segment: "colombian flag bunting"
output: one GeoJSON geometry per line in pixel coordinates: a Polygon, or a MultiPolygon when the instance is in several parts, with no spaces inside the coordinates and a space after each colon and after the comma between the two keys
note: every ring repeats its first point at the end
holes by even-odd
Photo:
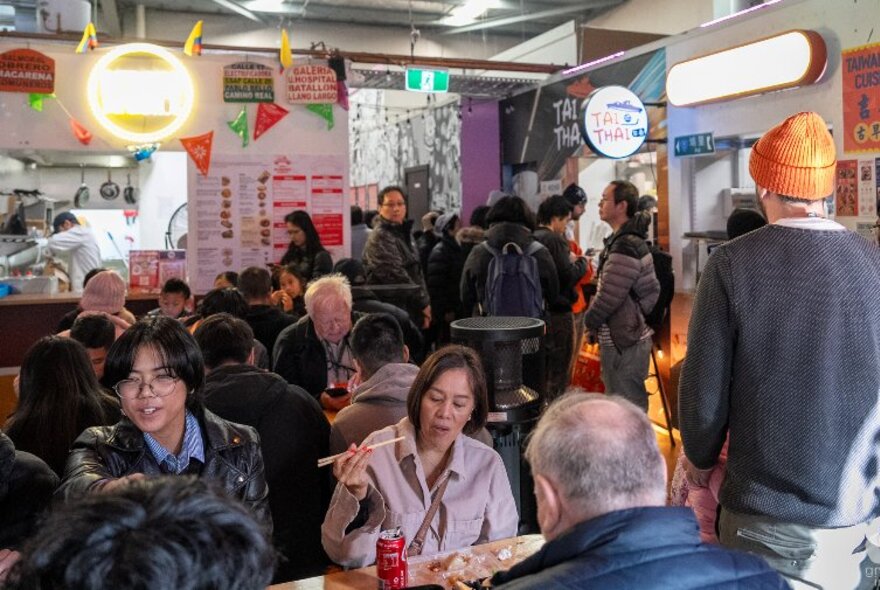
{"type": "Polygon", "coordinates": [[[184,53],[188,56],[194,56],[192,55],[200,56],[202,53],[202,33],[203,21],[199,20],[193,28],[184,46],[184,53]]]}
{"type": "Polygon", "coordinates": [[[96,36],[96,30],[93,23],[89,22],[87,26],[85,27],[82,38],[76,49],[76,53],[81,53],[85,52],[86,48],[93,50],[99,45],[96,36]]]}
{"type": "Polygon", "coordinates": [[[286,29],[282,29],[281,34],[281,43],[279,56],[280,64],[280,71],[283,72],[284,70],[292,65],[292,57],[288,35],[286,29]]]}

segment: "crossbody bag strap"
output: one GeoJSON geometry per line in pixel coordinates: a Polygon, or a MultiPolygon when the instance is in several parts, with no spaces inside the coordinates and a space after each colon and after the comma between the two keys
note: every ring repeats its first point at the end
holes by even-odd
{"type": "Polygon", "coordinates": [[[451,472],[447,470],[443,477],[443,481],[440,484],[435,493],[428,511],[425,517],[408,548],[407,553],[408,556],[416,556],[421,554],[427,531],[431,523],[439,508],[442,497],[447,487],[451,472]]]}

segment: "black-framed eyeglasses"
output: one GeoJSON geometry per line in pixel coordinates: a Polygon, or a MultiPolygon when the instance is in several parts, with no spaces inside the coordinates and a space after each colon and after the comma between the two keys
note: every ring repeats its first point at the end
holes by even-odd
{"type": "Polygon", "coordinates": [[[145,386],[149,388],[152,394],[157,397],[164,397],[173,393],[176,384],[180,378],[169,375],[159,375],[148,383],[143,381],[132,379],[122,380],[112,387],[118,396],[123,399],[135,399],[138,397],[145,386]]]}

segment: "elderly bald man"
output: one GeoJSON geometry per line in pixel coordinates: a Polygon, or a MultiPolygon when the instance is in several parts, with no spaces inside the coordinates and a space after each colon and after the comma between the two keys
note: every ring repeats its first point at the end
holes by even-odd
{"type": "Polygon", "coordinates": [[[701,543],[695,518],[690,508],[666,507],[666,467],[651,424],[642,410],[621,397],[571,392],[551,405],[540,420],[525,452],[532,469],[538,508],[538,521],[547,542],[539,552],[506,572],[498,572],[492,579],[493,585],[512,590],[547,588],[638,589],[711,588],[788,588],[787,584],[761,558],[701,543]]]}

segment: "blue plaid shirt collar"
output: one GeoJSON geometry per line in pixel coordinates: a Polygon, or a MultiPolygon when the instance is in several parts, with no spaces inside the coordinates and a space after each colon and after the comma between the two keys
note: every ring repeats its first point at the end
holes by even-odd
{"type": "Polygon", "coordinates": [[[147,446],[161,468],[168,473],[180,474],[186,470],[192,458],[204,463],[204,445],[198,421],[190,411],[186,411],[185,422],[185,430],[180,454],[176,455],[166,449],[153,437],[147,433],[143,435],[147,446]]]}

